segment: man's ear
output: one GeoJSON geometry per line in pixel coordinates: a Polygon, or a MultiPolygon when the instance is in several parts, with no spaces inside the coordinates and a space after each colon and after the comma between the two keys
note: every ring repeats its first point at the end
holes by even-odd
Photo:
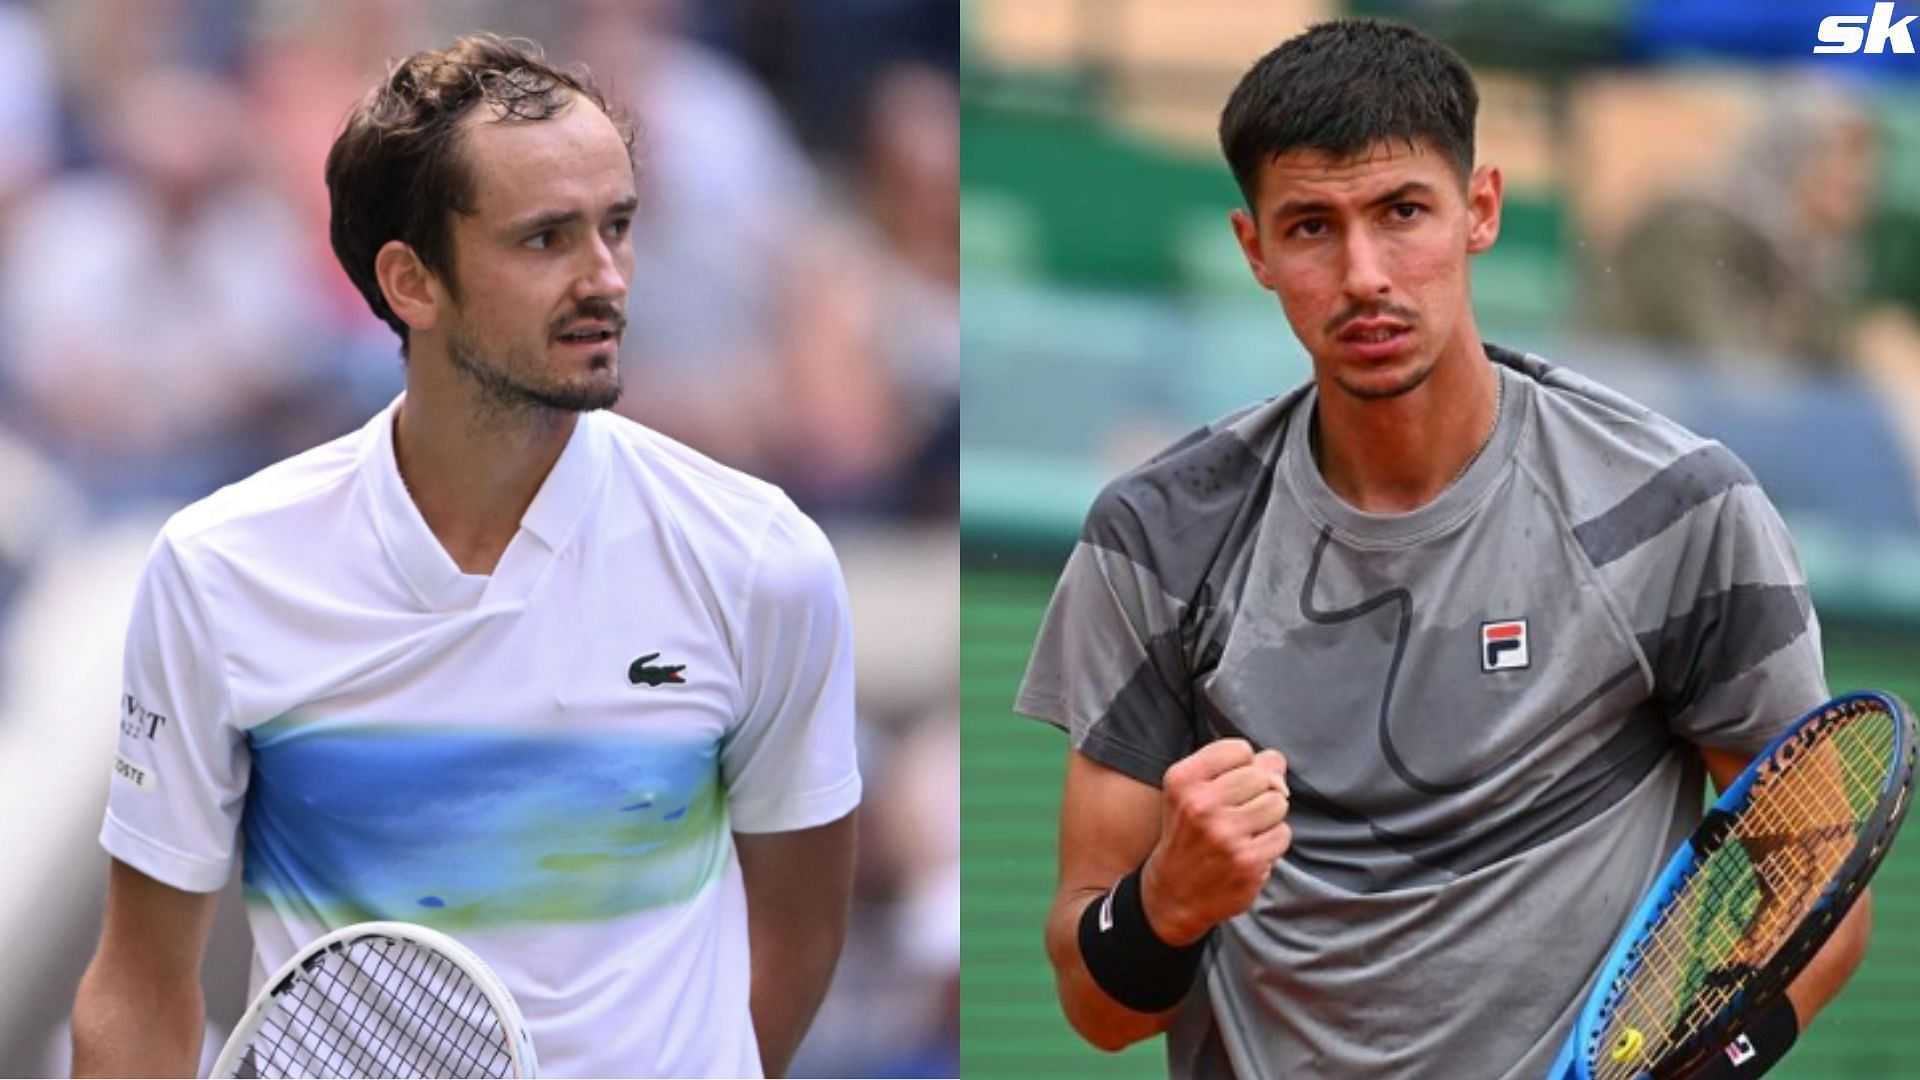
{"type": "Polygon", "coordinates": [[[1491,248],[1497,239],[1500,227],[1503,186],[1503,179],[1498,167],[1481,165],[1470,178],[1466,194],[1469,226],[1467,250],[1471,254],[1478,254],[1491,248]]]}
{"type": "Polygon", "coordinates": [[[1258,226],[1249,212],[1237,208],[1229,213],[1230,224],[1240,248],[1253,276],[1262,287],[1270,291],[1275,289],[1261,251],[1258,226]]]}
{"type": "Polygon", "coordinates": [[[414,331],[429,331],[434,328],[447,298],[438,281],[410,246],[398,240],[389,240],[376,254],[374,264],[376,279],[388,304],[399,319],[414,331]]]}

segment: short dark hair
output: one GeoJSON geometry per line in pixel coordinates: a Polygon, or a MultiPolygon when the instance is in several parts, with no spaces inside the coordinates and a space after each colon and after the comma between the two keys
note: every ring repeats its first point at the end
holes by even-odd
{"type": "Polygon", "coordinates": [[[1248,70],[1230,96],[1220,117],[1220,144],[1249,208],[1253,207],[1261,167],[1284,152],[1304,148],[1347,158],[1385,139],[1428,140],[1454,163],[1463,182],[1472,174],[1478,93],[1469,69],[1454,51],[1413,28],[1367,18],[1318,23],[1267,53],[1248,70]]]}
{"type": "Polygon", "coordinates": [[[569,72],[548,65],[539,46],[530,41],[484,33],[462,36],[446,49],[417,52],[393,65],[385,79],[355,105],[328,154],[324,171],[330,198],[330,240],[337,259],[373,311],[400,336],[402,356],[408,353],[408,327],[387,304],[374,271],[375,255],[390,239],[405,242],[457,298],[451,232],[451,213],[474,214],[475,184],[459,147],[459,123],[469,111],[483,103],[500,111],[499,119],[542,120],[564,111],[576,97],[588,99],[614,122],[632,158],[635,131],[625,113],[609,105],[584,68],[569,72]]]}

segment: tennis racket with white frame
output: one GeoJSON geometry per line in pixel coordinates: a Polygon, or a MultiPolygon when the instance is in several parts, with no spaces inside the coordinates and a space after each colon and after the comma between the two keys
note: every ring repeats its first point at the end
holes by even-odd
{"type": "Polygon", "coordinates": [[[212,1071],[212,1077],[532,1077],[538,1074],[534,1049],[520,1010],[502,982],[475,953],[446,935],[420,926],[395,922],[366,922],[335,930],[305,947],[274,974],[229,1037],[212,1071]]]}

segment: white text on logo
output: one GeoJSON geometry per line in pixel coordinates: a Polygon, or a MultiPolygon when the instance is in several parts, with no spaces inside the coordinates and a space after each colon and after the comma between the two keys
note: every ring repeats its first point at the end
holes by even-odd
{"type": "Polygon", "coordinates": [[[1913,54],[1915,49],[1908,27],[1916,19],[1916,15],[1907,15],[1895,21],[1896,4],[1890,0],[1884,0],[1875,4],[1871,15],[1836,15],[1822,18],[1817,31],[1818,42],[1811,50],[1817,54],[1849,54],[1853,53],[1880,54],[1890,48],[1894,53],[1913,54]]]}

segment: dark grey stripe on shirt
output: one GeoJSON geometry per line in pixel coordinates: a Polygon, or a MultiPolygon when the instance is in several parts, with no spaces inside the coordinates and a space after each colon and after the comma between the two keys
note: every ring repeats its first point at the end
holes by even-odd
{"type": "MultiPolygon", "coordinates": [[[[1348,832],[1344,846],[1357,850],[1351,830],[1364,828],[1376,843],[1405,857],[1409,863],[1373,862],[1321,854],[1299,841],[1286,857],[1302,870],[1350,892],[1373,893],[1449,881],[1546,843],[1600,815],[1639,785],[1664,757],[1673,739],[1657,720],[1637,710],[1626,717],[1609,741],[1577,764],[1524,812],[1492,826],[1428,835],[1395,832],[1314,786],[1300,765],[1288,770],[1295,812],[1319,816],[1309,833],[1348,832]]],[[[1602,701],[1640,672],[1636,663],[1614,673],[1542,729],[1529,746],[1602,701]]],[[[1245,737],[1203,692],[1195,697],[1194,710],[1215,735],[1245,737]]]]}
{"type": "Polygon", "coordinates": [[[1677,712],[1698,701],[1707,690],[1742,675],[1805,633],[1809,624],[1810,598],[1803,586],[1747,584],[1699,598],[1689,612],[1671,617],[1661,627],[1637,634],[1638,643],[1654,669],[1656,694],[1677,712]]]}
{"type": "Polygon", "coordinates": [[[1191,685],[1171,683],[1170,679],[1185,679],[1186,663],[1179,633],[1165,633],[1147,642],[1149,657],[1141,663],[1089,731],[1079,750],[1086,756],[1142,782],[1159,788],[1165,769],[1199,748],[1192,721],[1191,685]]]}
{"type": "Polygon", "coordinates": [[[1244,552],[1259,526],[1271,492],[1273,471],[1239,436],[1229,431],[1211,431],[1177,445],[1175,449],[1110,484],[1097,499],[1083,530],[1081,542],[1118,554],[1151,572],[1167,595],[1190,605],[1196,601],[1202,586],[1223,569],[1222,560],[1244,552]]]}
{"type": "Polygon", "coordinates": [[[1574,536],[1595,566],[1603,566],[1627,554],[1678,521],[1693,508],[1741,484],[1754,483],[1752,473],[1730,451],[1717,444],[1707,444],[1679,458],[1611,508],[1574,528],[1574,536]]]}
{"type": "MultiPolygon", "coordinates": [[[[1377,843],[1406,857],[1410,863],[1397,865],[1376,857],[1322,858],[1298,840],[1285,858],[1304,871],[1351,892],[1367,894],[1448,882],[1520,854],[1574,830],[1618,804],[1656,768],[1677,743],[1661,724],[1636,713],[1604,744],[1543,793],[1531,806],[1493,826],[1421,836],[1395,833],[1314,788],[1297,773],[1290,771],[1297,839],[1308,826],[1298,818],[1303,814],[1317,814],[1339,825],[1367,828],[1377,843]]],[[[1325,831],[1327,822],[1312,827],[1325,831]]]]}

